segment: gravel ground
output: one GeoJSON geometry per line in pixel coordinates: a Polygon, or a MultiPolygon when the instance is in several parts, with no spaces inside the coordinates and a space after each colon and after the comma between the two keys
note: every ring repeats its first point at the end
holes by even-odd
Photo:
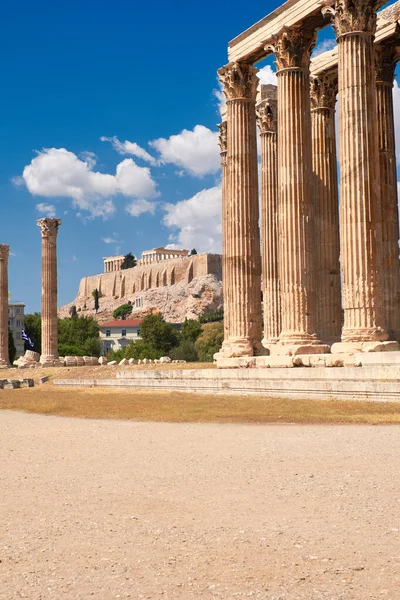
{"type": "Polygon", "coordinates": [[[0,413],[0,600],[97,599],[227,599],[246,598],[276,600],[340,600],[400,599],[400,499],[398,478],[400,469],[400,426],[269,426],[142,423],[121,421],[90,421],[34,415],[5,411],[0,413]]]}

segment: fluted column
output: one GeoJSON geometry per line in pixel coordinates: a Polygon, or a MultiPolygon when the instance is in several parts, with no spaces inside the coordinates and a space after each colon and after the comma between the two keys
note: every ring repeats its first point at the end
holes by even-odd
{"type": "Polygon", "coordinates": [[[229,313],[229,331],[227,331],[222,350],[223,356],[227,358],[258,355],[264,353],[261,343],[261,266],[259,222],[257,156],[255,103],[258,80],[256,75],[257,71],[252,65],[236,63],[232,63],[219,70],[219,77],[224,86],[224,92],[227,102],[227,174],[229,194],[227,198],[225,229],[223,233],[225,247],[226,261],[224,288],[226,294],[224,302],[224,314],[229,313]]]}
{"type": "Polygon", "coordinates": [[[5,368],[9,366],[8,332],[8,268],[9,246],[5,244],[0,244],[0,368],[5,368]]]}
{"type": "Polygon", "coordinates": [[[311,114],[312,136],[312,157],[315,223],[315,249],[317,286],[317,319],[318,335],[323,342],[331,344],[340,340],[341,334],[341,297],[340,264],[339,213],[336,150],[335,129],[335,108],[337,89],[337,72],[336,70],[311,79],[311,114]]]}
{"type": "Polygon", "coordinates": [[[381,200],[376,101],[376,83],[373,45],[376,26],[376,12],[377,0],[336,0],[334,8],[326,8],[333,16],[333,22],[338,44],[339,116],[340,150],[340,200],[341,256],[344,323],[342,334],[342,344],[334,344],[332,351],[347,351],[353,347],[362,350],[365,343],[385,341],[388,337],[384,325],[383,302],[381,200]]]}
{"type": "Polygon", "coordinates": [[[41,228],[42,244],[42,330],[41,334],[42,340],[42,351],[40,361],[42,364],[51,365],[58,361],[58,334],[57,311],[57,249],[56,244],[58,229],[62,223],[60,219],[50,218],[44,218],[37,221],[38,226],[41,228]]]}
{"type": "MultiPolygon", "coordinates": [[[[230,267],[226,250],[227,246],[227,235],[224,234],[227,230],[227,206],[228,192],[227,155],[227,122],[226,105],[224,108],[223,121],[218,125],[219,131],[219,141],[221,162],[222,184],[222,212],[221,217],[223,237],[222,238],[222,276],[223,282],[229,281],[231,277],[228,271],[230,267]]],[[[224,339],[228,339],[230,328],[230,314],[228,311],[224,313],[224,339]]],[[[230,290],[224,288],[224,301],[228,306],[230,301],[226,298],[230,292],[230,290]]]]}
{"type": "Polygon", "coordinates": [[[261,101],[257,104],[256,111],[261,140],[261,201],[262,273],[263,310],[264,324],[264,333],[262,343],[267,348],[278,341],[281,330],[281,317],[278,251],[278,205],[277,140],[276,128],[277,106],[277,90],[275,86],[269,85],[261,85],[261,101]]]}
{"type": "Polygon", "coordinates": [[[382,238],[384,289],[384,321],[390,338],[400,342],[400,272],[399,249],[399,223],[395,144],[393,105],[393,84],[395,67],[399,57],[396,46],[375,46],[376,70],[377,79],[376,83],[377,96],[378,130],[382,215],[382,238]]]}
{"type": "Polygon", "coordinates": [[[279,274],[281,294],[282,326],[279,342],[270,351],[290,354],[303,353],[317,353],[329,351],[329,347],[322,345],[317,336],[317,326],[314,260],[315,253],[313,201],[312,191],[311,132],[309,83],[310,54],[315,44],[316,34],[301,27],[284,29],[271,40],[267,47],[275,52],[278,82],[278,177],[280,193],[279,202],[279,214],[280,246],[279,250],[280,266],[279,274]]]}

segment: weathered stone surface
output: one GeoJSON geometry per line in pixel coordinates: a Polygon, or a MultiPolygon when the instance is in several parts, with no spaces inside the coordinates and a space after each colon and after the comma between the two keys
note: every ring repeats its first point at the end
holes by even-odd
{"type": "Polygon", "coordinates": [[[24,378],[21,382],[21,387],[25,388],[29,388],[34,387],[34,380],[30,378],[24,378]]]}
{"type": "Polygon", "coordinates": [[[128,361],[130,366],[131,365],[137,364],[137,360],[133,358],[130,358],[128,361]]]}
{"type": "Polygon", "coordinates": [[[0,368],[7,368],[9,365],[8,338],[8,268],[9,246],[5,244],[0,244],[0,368]]]}
{"type": "Polygon", "coordinates": [[[50,378],[48,376],[44,376],[39,379],[39,383],[42,384],[43,384],[49,381],[50,378]]]}
{"type": "Polygon", "coordinates": [[[107,363],[107,366],[112,366],[117,365],[117,361],[111,361],[107,363]]]}
{"type": "Polygon", "coordinates": [[[98,364],[101,365],[107,365],[108,361],[106,357],[102,356],[98,358],[98,364]]]}
{"type": "Polygon", "coordinates": [[[3,389],[17,389],[21,387],[21,384],[19,380],[13,379],[9,379],[4,382],[3,389]]]}
{"type": "Polygon", "coordinates": [[[121,366],[125,366],[129,364],[129,360],[124,358],[125,359],[123,359],[118,363],[120,367],[121,366]]]}
{"type": "Polygon", "coordinates": [[[40,354],[34,351],[30,350],[26,350],[24,356],[25,359],[34,362],[39,362],[40,360],[40,354]]]}
{"type": "Polygon", "coordinates": [[[169,363],[171,362],[171,358],[169,357],[161,357],[159,360],[160,363],[169,363]]]}

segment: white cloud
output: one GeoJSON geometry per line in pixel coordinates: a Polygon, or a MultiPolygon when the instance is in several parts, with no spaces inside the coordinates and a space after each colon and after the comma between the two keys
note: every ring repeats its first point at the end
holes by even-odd
{"type": "Polygon", "coordinates": [[[216,98],[218,102],[218,107],[221,118],[225,110],[226,104],[226,100],[223,92],[223,88],[222,84],[218,80],[218,88],[213,90],[213,94],[216,98]]]}
{"type": "Polygon", "coordinates": [[[109,244],[120,243],[120,240],[116,239],[113,237],[110,236],[108,237],[101,238],[101,239],[104,243],[109,244]]]}
{"type": "Polygon", "coordinates": [[[81,160],[73,153],[63,148],[43,149],[24,169],[23,178],[28,189],[33,195],[48,197],[68,197],[72,199],[74,207],[89,213],[90,218],[99,217],[107,218],[115,212],[115,207],[111,198],[118,194],[133,198],[154,197],[158,195],[155,182],[152,178],[149,167],[140,167],[131,159],[126,159],[117,165],[115,175],[102,173],[93,170],[95,163],[94,154],[86,155],[86,160],[81,160]]]}
{"type": "Polygon", "coordinates": [[[214,132],[202,125],[196,125],[193,130],[183,130],[179,135],[173,135],[167,139],[161,138],[150,142],[150,146],[156,149],[161,155],[161,161],[164,163],[170,163],[180,167],[190,174],[199,177],[209,174],[214,174],[220,169],[220,158],[218,144],[218,132],[214,132]]]}
{"type": "Polygon", "coordinates": [[[126,140],[122,142],[116,137],[118,136],[108,137],[103,136],[99,139],[104,142],[110,142],[115,150],[122,155],[132,155],[137,157],[147,162],[153,166],[157,166],[158,161],[151,156],[148,152],[137,144],[137,143],[126,140]]]}
{"type": "Polygon", "coordinates": [[[51,218],[56,216],[56,210],[54,205],[43,203],[37,203],[35,207],[37,211],[43,214],[47,217],[51,217],[51,218]]]}
{"type": "Polygon", "coordinates": [[[275,73],[270,65],[267,65],[262,68],[261,68],[257,74],[261,84],[266,85],[271,84],[276,86],[277,84],[277,80],[276,71],[275,73]]]}
{"type": "Polygon", "coordinates": [[[154,214],[156,206],[154,202],[151,202],[145,199],[139,199],[132,202],[126,206],[125,210],[132,216],[136,217],[147,212],[154,214]]]}
{"type": "Polygon", "coordinates": [[[334,49],[336,45],[336,40],[334,39],[326,39],[322,41],[323,42],[317,44],[312,54],[312,58],[315,58],[323,53],[334,49]]]}
{"type": "Polygon", "coordinates": [[[11,178],[11,182],[17,187],[20,187],[25,185],[25,182],[22,176],[16,176],[11,178]]]}
{"type": "Polygon", "coordinates": [[[212,188],[202,190],[190,199],[181,201],[176,204],[166,204],[164,208],[167,214],[163,217],[164,224],[168,227],[180,230],[173,237],[179,247],[188,248],[195,248],[201,252],[221,252],[221,235],[222,231],[221,220],[221,207],[222,199],[221,184],[212,188]]]}

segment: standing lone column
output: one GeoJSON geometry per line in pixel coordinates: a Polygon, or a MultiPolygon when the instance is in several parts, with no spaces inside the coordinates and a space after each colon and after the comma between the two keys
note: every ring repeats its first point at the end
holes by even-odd
{"type": "MultiPolygon", "coordinates": [[[[222,180],[222,231],[225,232],[227,225],[227,208],[228,186],[227,163],[227,124],[226,105],[222,115],[222,122],[218,125],[219,131],[219,141],[221,162],[222,180]]],[[[227,259],[227,254],[226,250],[227,244],[227,237],[223,234],[222,245],[222,274],[223,281],[229,281],[229,276],[227,272],[229,267],[227,259]]],[[[230,316],[229,312],[224,312],[224,338],[227,339],[230,331],[230,316]]],[[[225,289],[224,289],[224,299],[230,291],[225,289]]],[[[225,300],[228,305],[229,301],[225,300]]]]}
{"type": "Polygon", "coordinates": [[[258,195],[257,151],[256,132],[255,104],[258,81],[257,70],[252,64],[232,63],[219,70],[219,77],[224,86],[224,92],[227,102],[227,170],[228,188],[226,207],[226,220],[223,232],[226,265],[224,287],[224,314],[229,314],[229,329],[226,334],[221,353],[225,358],[254,356],[265,352],[261,344],[261,268],[258,195]]]}
{"type": "Polygon", "coordinates": [[[4,244],[0,244],[0,368],[6,368],[10,366],[9,360],[8,337],[8,269],[9,245],[4,244]]]}
{"type": "Polygon", "coordinates": [[[383,46],[375,46],[376,73],[377,77],[376,85],[377,93],[378,130],[380,170],[382,217],[382,236],[384,291],[384,321],[390,338],[400,342],[400,272],[399,249],[399,223],[395,144],[393,104],[393,87],[395,67],[399,57],[396,46],[383,46]]]}
{"type": "Polygon", "coordinates": [[[41,228],[42,244],[42,328],[41,332],[42,342],[42,352],[40,361],[43,365],[54,366],[58,360],[58,334],[57,311],[57,251],[56,244],[58,229],[62,222],[60,219],[50,218],[44,218],[37,221],[38,226],[41,228]]]}
{"type": "Polygon", "coordinates": [[[257,104],[256,111],[261,140],[261,211],[262,233],[262,282],[264,329],[263,345],[267,348],[278,341],[281,330],[281,317],[278,251],[278,194],[277,149],[276,119],[277,113],[277,91],[276,86],[268,85],[261,85],[261,101],[257,104]]]}
{"type": "Polygon", "coordinates": [[[336,149],[335,130],[335,106],[337,90],[337,71],[335,70],[311,79],[311,105],[313,182],[315,205],[315,246],[317,286],[317,313],[318,335],[323,342],[331,344],[340,340],[341,332],[341,301],[339,216],[336,149]]]}
{"type": "Polygon", "coordinates": [[[383,302],[381,201],[379,176],[380,172],[379,166],[374,49],[374,36],[376,28],[376,12],[377,0],[336,0],[334,8],[322,9],[333,14],[333,23],[338,45],[339,112],[341,197],[340,208],[342,287],[343,291],[344,324],[342,332],[342,344],[333,344],[332,352],[367,349],[366,343],[385,341],[389,337],[384,327],[383,302]]]}
{"type": "Polygon", "coordinates": [[[278,79],[278,177],[280,193],[279,202],[279,219],[280,241],[279,255],[280,269],[279,274],[281,294],[282,326],[279,343],[271,348],[271,352],[289,354],[329,352],[329,347],[321,344],[317,336],[317,324],[315,286],[315,257],[314,223],[312,187],[311,131],[309,80],[310,55],[316,40],[316,32],[307,30],[302,27],[284,28],[266,47],[275,53],[278,79]]]}

